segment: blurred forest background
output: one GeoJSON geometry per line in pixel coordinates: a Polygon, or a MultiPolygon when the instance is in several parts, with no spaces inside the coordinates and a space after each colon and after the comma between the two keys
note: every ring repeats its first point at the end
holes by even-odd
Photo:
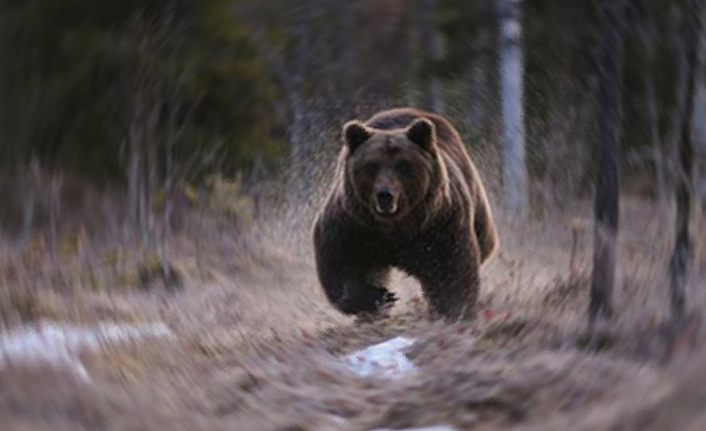
{"type": "MultiPolygon", "coordinates": [[[[55,251],[64,236],[82,234],[95,239],[117,234],[153,248],[181,227],[188,209],[215,206],[225,224],[246,226],[282,203],[314,208],[339,148],[338,135],[341,123],[393,106],[410,105],[445,113],[460,130],[493,192],[497,213],[507,210],[534,217],[567,209],[593,196],[598,157],[600,107],[595,98],[599,84],[598,50],[604,30],[597,1],[522,0],[473,1],[461,0],[295,0],[103,0],[3,0],[0,21],[0,231],[3,241],[26,243],[38,236],[55,251]],[[225,203],[216,196],[236,196],[225,203]]],[[[706,147],[706,99],[703,45],[705,35],[689,33],[688,24],[697,11],[692,0],[624,0],[613,25],[622,40],[616,54],[619,66],[614,95],[619,104],[620,185],[623,192],[673,205],[683,119],[692,119],[696,162],[706,147]],[[700,53],[689,62],[689,48],[700,53]]],[[[692,190],[706,196],[706,176],[697,164],[692,190]]]]}
{"type": "Polygon", "coordinates": [[[141,429],[363,430],[451,423],[467,430],[506,417],[523,429],[649,430],[688,429],[678,421],[703,420],[692,429],[706,429],[705,319],[706,293],[706,0],[0,0],[0,422],[9,429],[104,429],[141,421],[141,429]],[[320,288],[311,256],[310,223],[331,180],[344,122],[404,104],[441,113],[458,128],[483,177],[499,227],[501,251],[482,269],[478,319],[464,326],[424,322],[423,303],[413,280],[402,276],[392,283],[401,300],[392,317],[371,325],[354,325],[329,305],[320,288]],[[6,333],[42,320],[56,323],[165,322],[177,335],[175,340],[106,349],[85,362],[97,389],[55,383],[43,370],[30,379],[3,364],[6,355],[24,352],[6,333]],[[328,365],[330,357],[407,333],[419,338],[420,377],[398,386],[385,381],[357,380],[328,365]],[[701,352],[675,387],[664,364],[692,349],[700,338],[701,352]],[[573,410],[590,414],[583,425],[566,415],[566,425],[548,426],[547,420],[573,410]],[[610,409],[603,426],[589,421],[600,417],[599,400],[610,409]],[[524,427],[523,418],[546,426],[524,427]]]}

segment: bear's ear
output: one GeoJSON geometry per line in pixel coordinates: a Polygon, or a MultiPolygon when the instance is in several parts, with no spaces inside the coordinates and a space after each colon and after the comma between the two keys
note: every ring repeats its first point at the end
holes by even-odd
{"type": "Polygon", "coordinates": [[[343,138],[345,143],[348,147],[351,154],[362,144],[370,138],[371,132],[367,129],[365,125],[358,121],[353,120],[346,123],[343,128],[343,138]]]}
{"type": "Polygon", "coordinates": [[[433,152],[436,145],[436,129],[434,123],[425,118],[418,118],[409,125],[405,132],[406,137],[412,142],[418,145],[428,151],[433,152]]]}

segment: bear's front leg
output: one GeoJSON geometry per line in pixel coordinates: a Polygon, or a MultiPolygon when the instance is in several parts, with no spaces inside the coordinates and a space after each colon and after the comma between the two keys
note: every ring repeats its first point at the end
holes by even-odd
{"type": "Polygon", "coordinates": [[[314,236],[315,260],[317,273],[319,281],[329,302],[343,314],[369,318],[392,306],[397,300],[396,296],[386,288],[389,268],[374,266],[375,259],[369,253],[359,249],[355,246],[356,242],[347,240],[347,236],[339,235],[328,237],[318,234],[318,229],[314,236]]]}
{"type": "Polygon", "coordinates": [[[439,245],[427,247],[426,254],[427,259],[421,264],[417,275],[422,287],[423,293],[429,304],[430,313],[433,318],[442,318],[448,321],[469,320],[475,319],[477,302],[480,285],[480,253],[475,238],[471,238],[448,244],[444,244],[443,248],[439,245]]]}
{"type": "Polygon", "coordinates": [[[379,277],[380,270],[376,271],[362,271],[355,275],[353,271],[349,272],[347,277],[341,278],[341,283],[343,287],[343,293],[337,302],[338,307],[344,314],[357,316],[364,320],[370,320],[381,313],[385,311],[394,304],[397,300],[396,296],[385,287],[385,285],[379,277]]]}
{"type": "Polygon", "coordinates": [[[353,315],[369,319],[390,307],[397,301],[396,296],[386,288],[380,277],[381,270],[374,271],[360,267],[355,267],[347,265],[335,266],[328,263],[331,257],[319,256],[317,264],[320,282],[329,301],[342,313],[348,315],[353,315]]]}

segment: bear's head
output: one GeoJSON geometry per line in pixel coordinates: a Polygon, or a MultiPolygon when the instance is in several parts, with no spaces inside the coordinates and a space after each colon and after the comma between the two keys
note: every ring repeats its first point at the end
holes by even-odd
{"type": "Polygon", "coordinates": [[[347,151],[345,162],[345,178],[346,186],[360,205],[370,211],[376,219],[384,221],[393,221],[401,219],[410,213],[429,196],[431,189],[439,185],[440,166],[435,125],[429,119],[419,118],[410,123],[405,129],[382,130],[369,127],[358,121],[350,121],[343,126],[343,138],[347,151]]]}

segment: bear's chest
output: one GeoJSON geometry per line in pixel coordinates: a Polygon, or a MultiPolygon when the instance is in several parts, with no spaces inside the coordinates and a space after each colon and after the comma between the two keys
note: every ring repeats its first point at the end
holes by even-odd
{"type": "Polygon", "coordinates": [[[401,267],[405,267],[418,264],[422,262],[433,260],[435,256],[443,254],[444,249],[452,246],[452,239],[440,232],[426,233],[412,235],[406,234],[380,235],[375,242],[374,253],[377,254],[376,259],[391,266],[401,267]]]}

